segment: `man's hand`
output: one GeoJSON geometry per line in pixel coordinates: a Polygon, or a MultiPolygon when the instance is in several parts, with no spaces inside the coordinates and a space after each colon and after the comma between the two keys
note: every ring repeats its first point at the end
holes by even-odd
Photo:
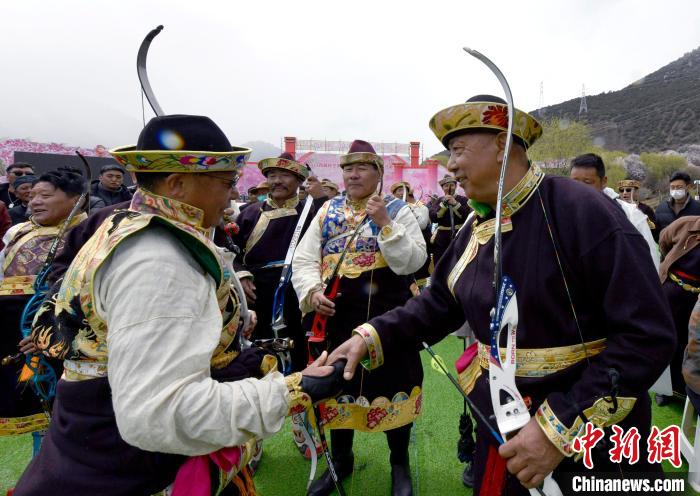
{"type": "Polygon", "coordinates": [[[328,354],[325,350],[317,359],[305,368],[302,372],[302,376],[317,377],[324,377],[329,375],[333,372],[334,368],[330,365],[326,365],[328,354]]]}
{"type": "Polygon", "coordinates": [[[327,195],[324,193],[320,182],[316,176],[310,175],[306,180],[306,190],[311,197],[315,199],[320,198],[327,195]]]}
{"type": "Polygon", "coordinates": [[[328,364],[331,365],[340,360],[346,360],[346,364],[344,370],[344,379],[348,381],[352,379],[358,364],[367,354],[368,350],[364,340],[361,336],[356,334],[334,349],[327,361],[328,364]]]}
{"type": "Polygon", "coordinates": [[[335,313],[335,303],[331,300],[326,297],[320,289],[312,294],[310,300],[313,310],[317,313],[321,315],[328,316],[333,316],[335,313]]]}
{"type": "Polygon", "coordinates": [[[251,338],[253,331],[257,324],[257,315],[255,311],[249,309],[250,320],[248,326],[243,329],[242,332],[243,337],[248,340],[251,338]]]}
{"type": "Polygon", "coordinates": [[[518,478],[523,486],[529,489],[540,486],[544,480],[559,464],[565,456],[551,443],[537,423],[536,419],[531,418],[529,422],[511,439],[499,447],[499,454],[507,460],[507,470],[518,478]]]}
{"type": "Polygon", "coordinates": [[[391,223],[391,219],[386,208],[385,203],[381,196],[374,194],[369,200],[366,207],[366,212],[378,227],[381,228],[391,223]]]}
{"type": "Polygon", "coordinates": [[[34,343],[31,341],[31,337],[27,337],[22,339],[19,343],[20,352],[26,354],[33,354],[39,351],[38,350],[34,343]]]}
{"type": "Polygon", "coordinates": [[[452,206],[454,206],[458,203],[452,195],[445,195],[444,198],[444,202],[452,206]]]}
{"type": "Polygon", "coordinates": [[[251,277],[245,277],[240,280],[242,286],[244,290],[247,300],[249,304],[254,304],[256,300],[256,288],[251,277]]]}

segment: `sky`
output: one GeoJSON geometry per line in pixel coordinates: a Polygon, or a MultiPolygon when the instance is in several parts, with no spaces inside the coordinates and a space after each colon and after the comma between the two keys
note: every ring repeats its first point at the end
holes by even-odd
{"type": "MultiPolygon", "coordinates": [[[[487,67],[461,50],[464,45],[483,52],[497,64],[509,80],[516,107],[531,111],[540,105],[540,84],[544,84],[544,106],[579,97],[584,83],[587,96],[620,89],[700,46],[700,3],[696,0],[645,0],[417,1],[233,1],[61,0],[0,0],[0,50],[4,72],[0,81],[0,138],[23,138],[88,147],[100,144],[110,147],[135,143],[143,123],[141,92],[135,67],[137,51],[145,35],[160,23],[166,26],[149,50],[148,71],[152,87],[165,113],[209,115],[225,132],[234,146],[259,139],[280,146],[282,138],[422,142],[425,157],[443,150],[426,123],[438,111],[480,93],[503,94],[487,67]]],[[[146,102],[145,119],[154,116],[146,102]]]]}

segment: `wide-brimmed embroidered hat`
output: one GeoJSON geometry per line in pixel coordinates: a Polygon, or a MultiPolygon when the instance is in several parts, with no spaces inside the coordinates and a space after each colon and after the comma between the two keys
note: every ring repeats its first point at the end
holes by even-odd
{"type": "Polygon", "coordinates": [[[406,181],[400,181],[391,185],[390,190],[391,193],[393,194],[398,188],[402,187],[406,188],[409,195],[413,194],[413,189],[411,185],[406,181]]]}
{"type": "Polygon", "coordinates": [[[279,157],[273,158],[267,158],[262,160],[258,163],[258,167],[263,175],[267,177],[267,173],[272,169],[281,169],[291,172],[297,176],[303,181],[309,176],[309,169],[304,165],[295,161],[291,153],[287,152],[283,152],[279,157]]]}
{"type": "Polygon", "coordinates": [[[631,179],[624,179],[626,180],[622,180],[618,181],[618,188],[624,188],[629,187],[638,189],[642,186],[641,185],[640,181],[631,179]]]}
{"type": "Polygon", "coordinates": [[[267,181],[263,181],[252,187],[248,189],[248,194],[251,195],[257,195],[260,191],[265,190],[269,190],[269,184],[267,181]]]}
{"type": "Polygon", "coordinates": [[[120,147],[110,150],[110,154],[129,171],[140,173],[159,172],[200,173],[220,171],[237,171],[244,166],[252,151],[250,148],[232,146],[222,130],[209,117],[186,115],[167,115],[155,117],[150,120],[140,133],[137,144],[120,147]]]}
{"type": "Polygon", "coordinates": [[[333,189],[337,192],[341,190],[340,189],[339,186],[335,183],[328,179],[321,179],[320,183],[322,187],[328,187],[333,189]]]}
{"type": "Polygon", "coordinates": [[[354,140],[349,149],[347,154],[340,156],[340,167],[357,163],[368,163],[376,166],[382,176],[384,172],[384,163],[382,157],[376,154],[376,152],[370,143],[362,140],[354,140]]]}
{"type": "MultiPolygon", "coordinates": [[[[508,121],[508,104],[500,98],[492,95],[478,95],[469,99],[465,103],[449,107],[440,111],[432,117],[428,126],[447,149],[450,138],[469,130],[490,129],[500,131],[507,131],[508,121]]],[[[529,148],[542,134],[543,130],[541,124],[530,115],[516,108],[515,110],[513,134],[525,148],[529,148]]]]}
{"type": "Polygon", "coordinates": [[[456,178],[450,175],[446,175],[439,181],[439,185],[442,186],[446,184],[452,183],[457,184],[457,182],[456,178]]]}

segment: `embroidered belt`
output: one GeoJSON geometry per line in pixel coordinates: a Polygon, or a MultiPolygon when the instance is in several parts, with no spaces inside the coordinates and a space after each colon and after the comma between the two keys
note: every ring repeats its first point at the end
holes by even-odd
{"type": "Polygon", "coordinates": [[[700,294],[700,287],[694,286],[686,282],[682,279],[672,272],[669,272],[669,278],[678,285],[684,290],[696,294],[700,294]]]}
{"type": "MultiPolygon", "coordinates": [[[[350,278],[357,278],[364,272],[380,268],[389,267],[381,252],[346,252],[342,265],[338,272],[339,275],[350,278]]],[[[340,257],[340,254],[329,254],[324,256],[322,262],[322,276],[323,280],[328,279],[332,273],[340,257]]]]}
{"type": "Polygon", "coordinates": [[[80,361],[72,360],[63,360],[64,370],[63,378],[70,381],[78,381],[98,378],[107,377],[107,363],[103,362],[80,361]]]}
{"type": "MultiPolygon", "coordinates": [[[[437,230],[445,231],[449,231],[453,228],[450,226],[439,226],[438,225],[437,230]]],[[[462,227],[463,224],[455,224],[454,229],[455,231],[462,227]]]]}
{"type": "Polygon", "coordinates": [[[30,275],[26,276],[9,276],[0,281],[0,296],[25,295],[33,295],[35,291],[33,286],[36,276],[34,275],[30,275]]]}
{"type": "MultiPolygon", "coordinates": [[[[606,349],[606,338],[581,344],[559,347],[530,349],[520,348],[516,349],[516,377],[543,377],[571,367],[588,357],[595,356],[606,349]]],[[[485,369],[489,369],[490,346],[478,341],[478,353],[480,366],[485,369]]],[[[503,362],[506,358],[506,348],[499,349],[503,362]]]]}
{"type": "Polygon", "coordinates": [[[0,437],[4,436],[17,435],[48,429],[49,421],[45,413],[40,413],[29,416],[21,417],[0,418],[0,437]]]}

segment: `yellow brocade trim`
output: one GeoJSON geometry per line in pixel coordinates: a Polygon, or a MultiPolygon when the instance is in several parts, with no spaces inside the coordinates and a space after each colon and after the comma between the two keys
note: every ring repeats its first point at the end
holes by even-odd
{"type": "MultiPolygon", "coordinates": [[[[24,249],[27,244],[33,240],[41,237],[48,238],[52,243],[54,238],[58,235],[66,220],[55,226],[42,226],[38,224],[31,218],[27,222],[20,224],[17,230],[5,249],[5,257],[3,263],[2,270],[4,274],[8,274],[8,269],[20,251],[24,249]]],[[[87,218],[86,213],[82,212],[73,218],[66,228],[65,236],[68,231],[87,218]]],[[[43,259],[48,255],[48,251],[51,244],[47,242],[45,246],[45,250],[34,255],[42,257],[41,264],[43,264],[43,259]]],[[[25,274],[9,274],[12,275],[37,275],[35,274],[26,274],[26,266],[32,266],[24,261],[20,261],[20,267],[24,267],[25,274]]]]}
{"type": "Polygon", "coordinates": [[[367,370],[372,370],[377,368],[384,364],[384,356],[380,338],[375,328],[370,323],[364,323],[353,330],[353,334],[357,334],[362,337],[367,347],[367,359],[363,360],[362,364],[367,370]]]}
{"type": "MultiPolygon", "coordinates": [[[[572,457],[575,453],[572,448],[573,441],[584,430],[585,422],[581,415],[577,416],[572,426],[568,427],[561,422],[549,405],[546,399],[537,410],[535,417],[537,423],[551,442],[558,448],[561,453],[568,457],[572,457]]],[[[613,408],[613,400],[603,397],[598,399],[587,409],[582,412],[587,420],[597,427],[608,427],[622,421],[632,410],[636,402],[636,398],[617,396],[618,407],[614,413],[610,413],[613,408]]]]}
{"type": "MultiPolygon", "coordinates": [[[[522,348],[516,348],[516,377],[543,377],[560,371],[570,367],[589,357],[594,357],[606,349],[606,338],[597,340],[581,344],[559,347],[530,349],[522,348]]],[[[480,366],[485,369],[489,369],[490,346],[478,341],[478,353],[480,366]]],[[[502,360],[506,361],[506,348],[499,349],[502,360]]]]}
{"type": "Polygon", "coordinates": [[[36,276],[34,275],[27,276],[9,276],[0,281],[0,296],[25,295],[33,295],[35,292],[33,287],[36,276]]]}
{"type": "MultiPolygon", "coordinates": [[[[389,266],[380,251],[374,252],[352,252],[348,250],[345,255],[342,265],[338,271],[338,275],[350,278],[357,278],[364,272],[389,266]]],[[[322,260],[322,280],[328,280],[333,272],[340,258],[340,254],[336,253],[324,256],[322,260]]]]}
{"type": "Polygon", "coordinates": [[[422,392],[420,387],[416,386],[412,390],[410,396],[404,392],[396,393],[391,401],[384,397],[379,397],[373,400],[371,404],[363,397],[354,398],[349,395],[323,401],[318,404],[320,415],[317,421],[322,422],[326,429],[350,429],[368,432],[381,432],[397,428],[413,422],[420,414],[422,406],[422,392]]]}
{"type": "Polygon", "coordinates": [[[482,368],[479,360],[472,360],[470,364],[461,372],[458,375],[458,383],[466,395],[470,394],[473,389],[476,382],[482,373],[482,368]]]}
{"type": "Polygon", "coordinates": [[[251,250],[260,240],[264,234],[271,220],[291,216],[296,216],[298,213],[295,207],[298,202],[298,197],[293,198],[296,202],[293,207],[286,207],[276,208],[273,210],[262,211],[257,223],[251,233],[246,244],[245,250],[247,255],[251,250]]]}
{"type": "MultiPolygon", "coordinates": [[[[491,219],[480,224],[476,219],[472,225],[472,231],[471,236],[464,251],[451,271],[447,280],[448,288],[454,297],[454,286],[469,263],[476,257],[479,247],[486,244],[495,233],[495,219],[491,219]]],[[[510,218],[502,218],[501,228],[503,233],[511,232],[513,228],[510,218]]]]}
{"type": "Polygon", "coordinates": [[[29,416],[21,417],[0,418],[0,437],[6,436],[19,435],[47,429],[49,424],[49,421],[45,413],[40,413],[29,416]]]}
{"type": "MultiPolygon", "coordinates": [[[[453,227],[451,226],[439,226],[438,225],[437,230],[444,231],[449,231],[453,229],[453,227]]],[[[454,230],[456,231],[460,228],[461,228],[463,224],[457,224],[454,226],[454,230]]]]}
{"type": "Polygon", "coordinates": [[[298,206],[299,202],[299,196],[295,196],[286,200],[285,200],[281,206],[277,205],[274,200],[270,197],[266,198],[265,203],[273,209],[294,209],[298,206]]]}
{"type": "Polygon", "coordinates": [[[684,290],[688,292],[696,294],[700,293],[700,288],[687,283],[671,272],[667,272],[670,279],[684,290]]]}

